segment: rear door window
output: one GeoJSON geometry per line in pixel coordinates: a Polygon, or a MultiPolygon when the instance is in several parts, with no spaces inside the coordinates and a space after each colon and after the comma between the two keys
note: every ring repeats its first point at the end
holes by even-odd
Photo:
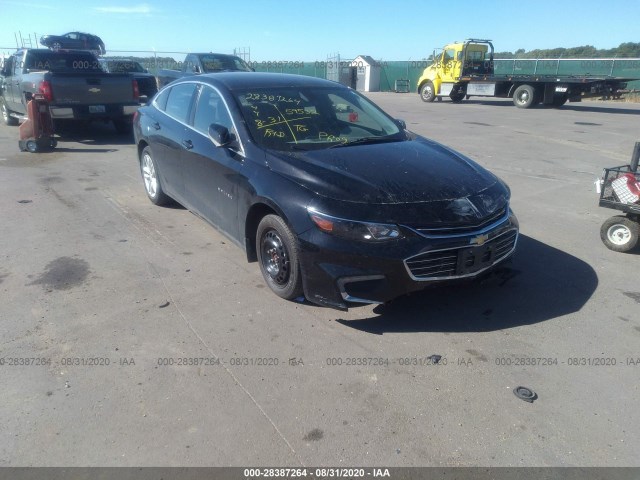
{"type": "Polygon", "coordinates": [[[166,114],[183,123],[187,123],[189,116],[192,100],[196,87],[196,83],[187,83],[176,85],[172,87],[167,100],[165,111],[166,114]]]}

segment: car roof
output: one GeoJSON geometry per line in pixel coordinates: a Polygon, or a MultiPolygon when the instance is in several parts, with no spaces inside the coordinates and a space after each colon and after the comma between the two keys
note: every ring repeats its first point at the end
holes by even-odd
{"type": "Polygon", "coordinates": [[[338,87],[347,88],[339,83],[319,78],[302,75],[259,72],[218,72],[220,73],[202,74],[196,76],[184,77],[184,81],[196,79],[212,85],[220,85],[225,87],[229,90],[252,88],[258,88],[299,87],[338,87]]]}
{"type": "Polygon", "coordinates": [[[18,53],[22,54],[23,52],[28,51],[34,53],[50,53],[56,55],[72,53],[80,53],[84,54],[91,53],[91,50],[79,49],[60,49],[57,51],[46,48],[40,48],[36,49],[32,48],[22,48],[17,50],[14,54],[18,54],[18,53]]]}
{"type": "Polygon", "coordinates": [[[72,32],[68,32],[60,36],[62,36],[67,35],[72,33],[84,35],[92,37],[94,37],[98,38],[98,36],[96,35],[84,32],[76,31],[70,31],[72,32]]]}

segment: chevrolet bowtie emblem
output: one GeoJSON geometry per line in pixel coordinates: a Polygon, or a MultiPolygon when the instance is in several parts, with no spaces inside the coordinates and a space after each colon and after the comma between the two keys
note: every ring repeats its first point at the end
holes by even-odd
{"type": "Polygon", "coordinates": [[[97,93],[101,91],[99,88],[94,87],[89,89],[89,92],[93,93],[97,93]]]}
{"type": "Polygon", "coordinates": [[[480,246],[484,244],[489,238],[489,234],[483,234],[475,237],[470,240],[470,244],[472,245],[476,245],[480,246]]]}

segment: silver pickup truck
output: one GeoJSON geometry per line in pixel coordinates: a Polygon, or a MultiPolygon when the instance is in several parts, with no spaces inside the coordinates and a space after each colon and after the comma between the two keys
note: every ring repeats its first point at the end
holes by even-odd
{"type": "Polygon", "coordinates": [[[51,116],[54,121],[80,120],[85,121],[112,121],[118,133],[128,133],[132,131],[132,117],[139,107],[139,94],[137,82],[128,74],[110,74],[103,71],[98,60],[91,52],[78,50],[54,51],[43,49],[24,49],[3,60],[0,72],[0,108],[3,120],[8,125],[17,125],[26,114],[26,104],[33,93],[41,93],[49,105],[51,116]]]}

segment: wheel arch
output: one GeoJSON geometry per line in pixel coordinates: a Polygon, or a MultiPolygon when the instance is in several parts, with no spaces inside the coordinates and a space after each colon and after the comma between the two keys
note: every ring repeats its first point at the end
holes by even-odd
{"type": "Polygon", "coordinates": [[[273,214],[278,216],[291,228],[289,220],[282,210],[274,203],[267,199],[258,199],[248,210],[245,219],[245,227],[244,231],[245,241],[245,249],[248,263],[257,262],[257,255],[256,236],[259,223],[266,215],[273,214]]]}
{"type": "Polygon", "coordinates": [[[513,97],[515,90],[519,87],[523,85],[528,85],[533,88],[534,91],[536,95],[540,96],[540,94],[544,92],[543,91],[544,87],[537,83],[533,83],[524,81],[518,81],[520,82],[516,82],[512,83],[510,88],[508,92],[508,97],[513,97]]]}
{"type": "Polygon", "coordinates": [[[137,149],[138,161],[141,162],[142,153],[145,148],[149,146],[149,145],[145,140],[141,140],[138,144],[137,149]]]}

